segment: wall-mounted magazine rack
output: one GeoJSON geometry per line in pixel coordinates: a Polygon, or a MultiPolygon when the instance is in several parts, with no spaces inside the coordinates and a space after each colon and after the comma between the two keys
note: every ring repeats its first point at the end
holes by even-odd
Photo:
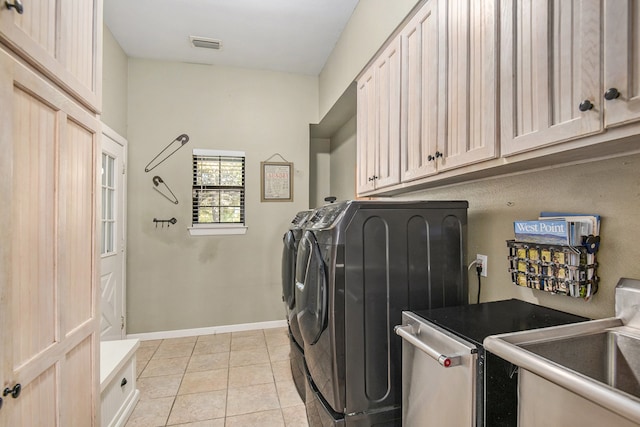
{"type": "Polygon", "coordinates": [[[536,289],[556,294],[588,299],[597,292],[599,279],[597,273],[597,265],[596,257],[597,247],[592,244],[593,236],[584,237],[584,246],[569,246],[545,244],[507,240],[507,246],[509,250],[509,272],[515,285],[536,289]]]}

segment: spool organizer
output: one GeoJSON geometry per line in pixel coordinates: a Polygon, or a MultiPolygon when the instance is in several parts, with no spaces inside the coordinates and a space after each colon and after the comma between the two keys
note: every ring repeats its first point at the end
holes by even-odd
{"type": "Polygon", "coordinates": [[[555,294],[565,295],[587,299],[597,292],[599,279],[597,273],[596,248],[587,244],[593,236],[583,237],[584,246],[570,246],[545,244],[507,240],[507,246],[509,250],[509,272],[515,285],[536,289],[555,294]]]}

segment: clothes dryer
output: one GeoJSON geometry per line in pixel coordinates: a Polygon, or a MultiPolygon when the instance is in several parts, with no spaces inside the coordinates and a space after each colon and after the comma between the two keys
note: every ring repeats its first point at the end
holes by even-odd
{"type": "Polygon", "coordinates": [[[304,344],[307,380],[305,401],[309,421],[312,426],[352,425],[357,426],[384,426],[401,425],[401,340],[393,332],[393,327],[400,322],[402,311],[468,304],[467,268],[464,257],[468,202],[423,201],[407,202],[350,201],[317,208],[308,221],[298,249],[296,277],[296,315],[304,344]]]}
{"type": "Polygon", "coordinates": [[[311,216],[312,210],[298,212],[292,221],[289,228],[283,237],[282,270],[282,299],[284,303],[287,322],[290,345],[290,361],[292,374],[296,387],[301,399],[305,400],[305,383],[304,364],[303,343],[298,326],[296,313],[295,294],[294,290],[295,286],[296,262],[298,246],[302,236],[304,227],[307,220],[311,216]]]}

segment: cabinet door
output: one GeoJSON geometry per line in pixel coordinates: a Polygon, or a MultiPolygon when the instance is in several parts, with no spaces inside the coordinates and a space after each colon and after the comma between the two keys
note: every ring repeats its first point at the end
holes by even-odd
{"type": "Polygon", "coordinates": [[[6,397],[0,415],[0,425],[95,426],[98,410],[98,369],[99,329],[97,285],[97,246],[95,242],[96,218],[96,176],[99,122],[52,86],[0,50],[0,122],[2,126],[0,133],[0,199],[0,216],[3,220],[0,265],[2,333],[0,388],[21,384],[22,390],[17,399],[6,397]]]}
{"type": "Polygon", "coordinates": [[[382,54],[375,64],[377,99],[377,142],[375,176],[374,180],[376,189],[400,183],[400,112],[401,70],[400,39],[396,38],[382,54]]]}
{"type": "Polygon", "coordinates": [[[501,67],[500,87],[501,97],[501,147],[503,156],[513,154],[595,133],[602,131],[601,60],[601,16],[599,0],[501,0],[501,41],[500,45],[501,67]],[[578,108],[585,100],[594,106],[584,112],[578,108]]]}
{"type": "Polygon", "coordinates": [[[8,9],[3,4],[0,9],[0,39],[53,80],[59,84],[94,111],[98,112],[101,107],[102,15],[102,0],[33,0],[28,2],[23,1],[24,11],[21,15],[14,9],[8,9]]]}
{"type": "Polygon", "coordinates": [[[377,136],[376,127],[377,123],[376,114],[375,77],[374,68],[371,68],[357,83],[357,164],[357,192],[361,193],[374,190],[375,186],[374,182],[375,170],[375,148],[377,136]]]}
{"type": "Polygon", "coordinates": [[[619,93],[619,97],[609,100],[605,99],[605,127],[628,123],[640,119],[640,6],[636,0],[609,0],[605,2],[604,51],[605,56],[604,69],[604,90],[616,89],[619,93]]]}
{"type": "Polygon", "coordinates": [[[439,30],[438,1],[430,0],[407,25],[401,34],[404,65],[403,70],[403,89],[401,155],[401,181],[408,181],[436,173],[435,155],[438,148],[438,141],[443,138],[444,111],[440,107],[443,101],[444,92],[439,67],[442,47],[439,30]]]}
{"type": "Polygon", "coordinates": [[[446,99],[439,104],[446,110],[446,135],[442,145],[438,151],[443,154],[438,165],[438,171],[450,169],[496,157],[497,137],[497,7],[496,0],[449,0],[440,6],[446,13],[443,26],[446,49],[446,55],[441,61],[446,64],[446,99]]]}

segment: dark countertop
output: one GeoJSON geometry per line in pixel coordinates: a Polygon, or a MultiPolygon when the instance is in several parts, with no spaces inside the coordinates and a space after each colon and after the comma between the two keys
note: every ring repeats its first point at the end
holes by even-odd
{"type": "Polygon", "coordinates": [[[415,314],[441,327],[478,345],[481,345],[485,337],[492,335],[541,328],[585,321],[590,319],[515,299],[501,301],[417,311],[415,314]]]}

